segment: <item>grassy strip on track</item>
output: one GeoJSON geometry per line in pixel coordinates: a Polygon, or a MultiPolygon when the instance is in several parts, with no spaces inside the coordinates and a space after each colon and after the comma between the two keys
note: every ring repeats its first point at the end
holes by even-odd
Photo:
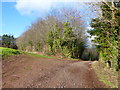
{"type": "Polygon", "coordinates": [[[53,57],[42,55],[36,54],[36,53],[24,52],[24,54],[25,54],[37,57],[46,58],[53,58],[53,57]]]}

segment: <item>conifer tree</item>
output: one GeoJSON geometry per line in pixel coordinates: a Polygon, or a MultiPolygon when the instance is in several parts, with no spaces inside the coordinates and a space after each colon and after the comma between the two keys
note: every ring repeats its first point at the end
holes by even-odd
{"type": "Polygon", "coordinates": [[[95,35],[96,36],[94,40],[93,40],[97,45],[97,47],[100,53],[100,59],[106,61],[110,61],[112,63],[112,67],[116,68],[117,70],[119,66],[119,50],[118,52],[120,41],[119,43],[120,39],[120,35],[119,37],[120,29],[120,9],[115,7],[117,6],[116,5],[120,4],[118,3],[120,2],[103,2],[101,6],[102,13],[102,17],[98,18],[92,20],[91,25],[94,29],[88,32],[92,35],[95,35]]]}

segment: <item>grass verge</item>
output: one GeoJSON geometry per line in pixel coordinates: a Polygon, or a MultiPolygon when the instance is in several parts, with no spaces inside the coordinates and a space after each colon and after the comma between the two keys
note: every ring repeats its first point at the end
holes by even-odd
{"type": "Polygon", "coordinates": [[[9,48],[0,47],[0,58],[1,56],[3,60],[4,59],[10,56],[21,54],[23,53],[21,51],[9,48]]]}
{"type": "Polygon", "coordinates": [[[101,63],[97,61],[93,63],[92,66],[96,73],[100,81],[104,83],[105,84],[107,88],[118,88],[118,72],[105,66],[105,64],[101,63]]]}
{"type": "Polygon", "coordinates": [[[17,55],[20,54],[24,54],[33,56],[37,57],[46,58],[51,58],[53,57],[41,55],[33,53],[21,51],[9,48],[0,47],[0,58],[1,56],[3,60],[8,57],[11,56],[17,55]]]}

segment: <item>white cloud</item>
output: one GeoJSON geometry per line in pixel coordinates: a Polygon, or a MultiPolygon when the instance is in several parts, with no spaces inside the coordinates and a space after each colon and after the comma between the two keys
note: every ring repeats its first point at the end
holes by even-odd
{"type": "MultiPolygon", "coordinates": [[[[88,2],[88,0],[16,0],[16,5],[15,6],[17,10],[18,10],[20,14],[25,15],[29,15],[42,16],[46,14],[54,4],[56,2],[88,2]]],[[[89,0],[89,2],[92,1],[97,1],[95,0],[89,0]]]]}
{"type": "Polygon", "coordinates": [[[17,2],[16,0],[16,5],[15,6],[18,11],[23,15],[33,15],[37,14],[35,15],[39,14],[43,14],[47,13],[47,12],[52,6],[53,2],[47,2],[47,0],[28,0],[22,1],[24,0],[18,0],[17,2]]]}

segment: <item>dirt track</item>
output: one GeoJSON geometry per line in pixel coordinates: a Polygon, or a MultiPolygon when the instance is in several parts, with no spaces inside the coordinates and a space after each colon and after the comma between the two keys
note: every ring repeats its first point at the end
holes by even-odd
{"type": "Polygon", "coordinates": [[[106,87],[100,82],[99,82],[97,77],[94,71],[91,67],[91,61],[76,61],[53,59],[38,58],[24,55],[17,56],[8,58],[8,60],[3,61],[3,88],[101,88],[106,87]]]}

